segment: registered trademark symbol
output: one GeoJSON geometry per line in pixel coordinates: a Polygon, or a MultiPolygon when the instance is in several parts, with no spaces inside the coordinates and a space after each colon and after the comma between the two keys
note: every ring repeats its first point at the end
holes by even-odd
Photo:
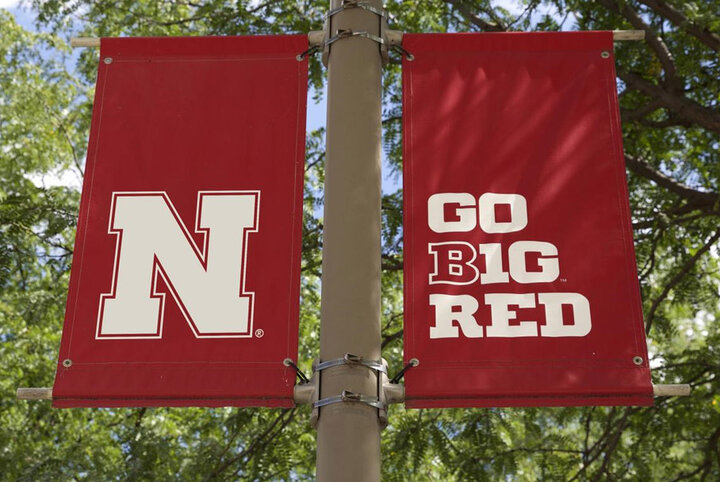
{"type": "Polygon", "coordinates": [[[255,336],[259,338],[263,337],[264,335],[264,330],[260,329],[257,329],[255,332],[255,336]]]}

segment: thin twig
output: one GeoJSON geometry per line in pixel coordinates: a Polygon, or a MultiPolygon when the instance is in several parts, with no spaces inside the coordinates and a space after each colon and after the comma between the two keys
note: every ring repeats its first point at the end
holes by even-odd
{"type": "Polygon", "coordinates": [[[691,270],[697,262],[720,238],[720,229],[718,229],[712,237],[692,256],[666,285],[659,296],[653,302],[647,316],[646,325],[646,334],[649,334],[651,328],[655,317],[656,312],[661,303],[666,299],[670,292],[691,270]]]}
{"type": "Polygon", "coordinates": [[[639,0],[639,2],[649,7],[655,12],[668,20],[680,28],[685,30],[706,45],[716,51],[720,51],[720,36],[708,30],[707,28],[699,26],[691,21],[681,12],[664,1],[658,0],[639,0]]]}

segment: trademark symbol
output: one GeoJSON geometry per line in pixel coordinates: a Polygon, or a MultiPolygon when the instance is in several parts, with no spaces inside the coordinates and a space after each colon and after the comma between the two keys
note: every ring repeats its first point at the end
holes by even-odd
{"type": "Polygon", "coordinates": [[[264,330],[260,329],[257,329],[255,332],[255,336],[259,338],[263,337],[264,335],[264,330]]]}
{"type": "Polygon", "coordinates": [[[567,282],[567,278],[560,278],[560,282],[566,283],[567,282]]]}

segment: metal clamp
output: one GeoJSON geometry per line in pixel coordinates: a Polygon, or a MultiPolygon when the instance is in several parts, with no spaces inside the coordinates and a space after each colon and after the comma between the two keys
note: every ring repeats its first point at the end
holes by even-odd
{"type": "Polygon", "coordinates": [[[361,365],[374,370],[379,373],[387,373],[387,367],[382,361],[366,360],[361,356],[346,353],[343,358],[335,359],[319,363],[313,367],[313,371],[318,372],[333,367],[344,365],[361,365]]]}
{"type": "MultiPolygon", "coordinates": [[[[379,44],[382,58],[385,59],[387,50],[387,47],[383,38],[370,33],[366,31],[361,31],[355,32],[349,29],[346,30],[338,29],[336,35],[325,39],[322,50],[323,54],[322,60],[324,65],[327,67],[330,53],[330,45],[339,40],[354,37],[366,38],[379,44]]],[[[386,23],[385,19],[380,18],[382,24],[386,23]]],[[[326,25],[330,23],[330,19],[326,20],[326,25]]]]}
{"type": "Polygon", "coordinates": [[[336,35],[325,40],[317,45],[313,45],[303,52],[297,55],[296,59],[301,62],[306,57],[313,54],[318,51],[323,50],[323,52],[327,52],[330,45],[331,45],[339,40],[352,37],[359,37],[368,39],[376,42],[382,46],[385,44],[385,40],[378,36],[371,34],[366,31],[361,31],[355,32],[351,30],[345,30],[339,29],[336,35]]]}
{"type": "Polygon", "coordinates": [[[333,396],[318,400],[313,403],[313,407],[317,408],[337,403],[343,403],[347,402],[360,403],[382,410],[386,409],[385,405],[380,401],[378,397],[372,397],[344,390],[341,395],[333,396]]]}
{"type": "Polygon", "coordinates": [[[377,15],[384,18],[387,18],[387,13],[383,9],[379,9],[373,6],[369,3],[355,0],[344,0],[341,6],[337,8],[331,10],[326,13],[325,18],[329,19],[333,16],[343,11],[348,9],[359,8],[368,11],[377,15]]]}
{"type": "MultiPolygon", "coordinates": [[[[299,404],[308,404],[312,406],[310,422],[313,427],[317,426],[320,413],[319,407],[334,403],[347,402],[353,402],[365,403],[378,409],[378,416],[381,427],[387,426],[388,422],[387,408],[390,404],[403,402],[405,398],[403,385],[389,383],[387,372],[387,362],[382,360],[382,369],[377,372],[377,397],[364,395],[346,391],[341,395],[320,400],[320,373],[322,369],[318,369],[319,362],[313,361],[313,375],[309,383],[296,385],[294,391],[294,401],[299,404]]],[[[333,366],[347,363],[346,359],[353,363],[363,361],[375,365],[372,361],[368,362],[359,357],[348,354],[340,362],[334,361],[333,366]]],[[[328,368],[329,364],[322,367],[328,368]]]]}
{"type": "MultiPolygon", "coordinates": [[[[324,40],[321,45],[322,53],[322,61],[325,66],[328,66],[331,44],[343,38],[357,37],[366,38],[378,43],[383,65],[387,63],[389,59],[388,54],[388,41],[386,37],[388,20],[388,16],[385,10],[365,1],[351,0],[343,0],[341,6],[331,10],[326,14],[323,29],[325,33],[324,40]],[[370,12],[375,14],[379,24],[378,35],[365,31],[354,32],[350,30],[337,29],[335,35],[331,36],[333,30],[334,16],[347,10],[357,8],[370,12]]],[[[299,56],[297,60],[303,60],[299,56]]]]}
{"type": "Polygon", "coordinates": [[[357,37],[366,38],[376,42],[381,45],[385,43],[383,38],[372,34],[366,31],[358,31],[356,32],[349,29],[338,29],[336,34],[323,42],[323,46],[327,47],[339,40],[352,37],[357,37]]]}

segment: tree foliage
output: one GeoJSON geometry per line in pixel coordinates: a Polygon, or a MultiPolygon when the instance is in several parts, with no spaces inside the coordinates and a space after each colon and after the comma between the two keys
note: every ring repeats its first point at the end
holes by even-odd
{"type": "MultiPolygon", "coordinates": [[[[383,438],[383,475],[386,480],[720,480],[720,356],[718,246],[720,235],[720,2],[666,0],[525,0],[512,3],[483,0],[430,0],[423,2],[388,0],[393,28],[409,32],[644,29],[646,41],[615,44],[625,151],[640,279],[655,383],[691,383],[694,395],[687,398],[661,398],[650,408],[592,408],[407,410],[393,406],[383,438]]],[[[0,383],[0,474],[6,480],[212,480],[313,479],[315,435],[309,425],[309,407],[286,410],[228,409],[94,409],[52,410],[46,402],[17,402],[13,397],[17,386],[50,386],[54,374],[70,265],[79,193],[71,184],[45,181],[81,174],[98,52],[89,49],[72,59],[66,42],[70,32],[86,36],[215,35],[300,33],[321,29],[328,2],[305,0],[177,0],[35,0],[30,3],[41,34],[22,29],[8,12],[0,9],[0,355],[5,368],[0,383]]],[[[300,360],[305,371],[318,350],[320,260],[322,243],[323,129],[308,133],[302,273],[300,360]]],[[[402,191],[383,196],[383,353],[394,371],[402,366],[402,191]]],[[[400,67],[396,58],[385,70],[384,146],[390,172],[401,172],[400,67]]],[[[325,74],[316,58],[311,63],[311,85],[321,93],[325,74]]]]}

